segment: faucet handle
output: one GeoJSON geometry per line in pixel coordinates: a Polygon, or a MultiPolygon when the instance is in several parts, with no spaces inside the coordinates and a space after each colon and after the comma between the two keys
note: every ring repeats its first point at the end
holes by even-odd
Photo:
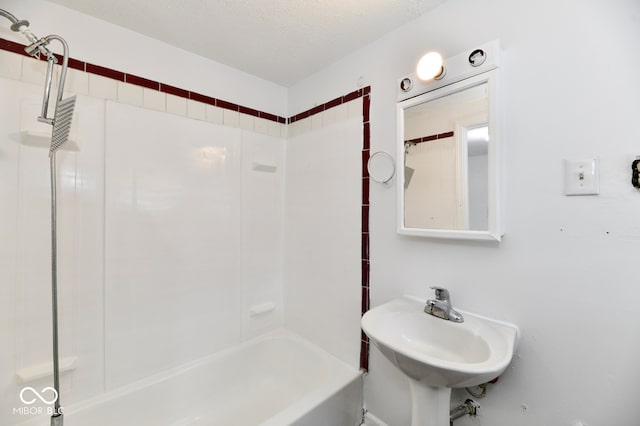
{"type": "Polygon", "coordinates": [[[437,286],[431,286],[430,288],[435,290],[435,294],[436,300],[440,300],[445,301],[450,299],[450,295],[448,290],[445,288],[437,286]]]}

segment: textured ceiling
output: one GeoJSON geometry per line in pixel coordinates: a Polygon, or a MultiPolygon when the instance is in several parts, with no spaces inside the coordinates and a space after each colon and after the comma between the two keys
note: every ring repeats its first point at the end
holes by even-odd
{"type": "Polygon", "coordinates": [[[323,67],[328,65],[428,11],[445,0],[151,0],[49,0],[56,3],[146,35],[284,86],[289,87],[323,67]]]}

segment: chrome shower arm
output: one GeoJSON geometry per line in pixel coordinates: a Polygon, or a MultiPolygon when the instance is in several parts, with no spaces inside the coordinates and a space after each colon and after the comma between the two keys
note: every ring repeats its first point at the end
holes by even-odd
{"type": "Polygon", "coordinates": [[[25,20],[18,20],[14,15],[3,9],[0,9],[0,15],[3,16],[8,19],[12,23],[11,28],[11,30],[16,31],[16,32],[21,30],[18,29],[22,26],[23,26],[29,27],[29,22],[25,20]]]}
{"type": "MultiPolygon", "coordinates": [[[[63,48],[62,63],[61,71],[59,81],[57,101],[61,101],[63,97],[63,93],[68,66],[69,57],[68,52],[69,51],[67,42],[61,37],[57,35],[49,35],[43,38],[48,42],[52,40],[57,40],[61,44],[63,48]]],[[[56,57],[52,54],[53,58],[56,57]]]]}
{"type": "MultiPolygon", "coordinates": [[[[61,43],[63,48],[62,63],[59,80],[56,103],[62,101],[68,65],[68,45],[64,39],[57,35],[48,35],[37,42],[42,46],[48,45],[49,41],[56,40],[61,43]]],[[[47,117],[53,74],[53,65],[58,62],[57,57],[52,53],[50,51],[47,59],[48,65],[44,90],[41,116],[38,117],[38,121],[50,124],[53,124],[53,119],[47,117]]]]}

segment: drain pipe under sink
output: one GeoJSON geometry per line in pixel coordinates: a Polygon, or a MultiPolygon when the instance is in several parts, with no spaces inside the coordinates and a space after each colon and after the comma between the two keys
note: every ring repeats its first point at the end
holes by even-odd
{"type": "Polygon", "coordinates": [[[479,408],[479,404],[471,399],[467,399],[465,402],[454,408],[450,410],[450,426],[453,426],[453,423],[455,420],[467,415],[474,417],[477,413],[477,409],[479,408]]]}

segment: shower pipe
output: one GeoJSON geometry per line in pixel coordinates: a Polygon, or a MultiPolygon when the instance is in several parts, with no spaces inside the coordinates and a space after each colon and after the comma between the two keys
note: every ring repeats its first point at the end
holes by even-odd
{"type": "Polygon", "coordinates": [[[60,400],[59,370],[58,311],[57,282],[57,238],[56,153],[68,139],[75,106],[75,96],[63,100],[63,95],[68,65],[68,45],[64,39],[56,35],[51,35],[41,38],[36,37],[29,29],[29,22],[25,20],[20,20],[6,10],[0,9],[0,14],[11,22],[10,30],[21,33],[32,43],[24,49],[26,53],[38,59],[43,55],[47,58],[48,65],[46,75],[41,114],[37,120],[52,126],[51,144],[49,153],[50,161],[51,205],[51,283],[52,305],[52,327],[53,335],[52,344],[54,389],[56,393],[53,412],[51,416],[51,426],[63,426],[63,412],[60,400]],[[62,64],[55,105],[55,110],[53,118],[47,117],[53,77],[53,66],[59,62],[56,55],[46,47],[54,39],[61,44],[63,49],[62,64]]]}

